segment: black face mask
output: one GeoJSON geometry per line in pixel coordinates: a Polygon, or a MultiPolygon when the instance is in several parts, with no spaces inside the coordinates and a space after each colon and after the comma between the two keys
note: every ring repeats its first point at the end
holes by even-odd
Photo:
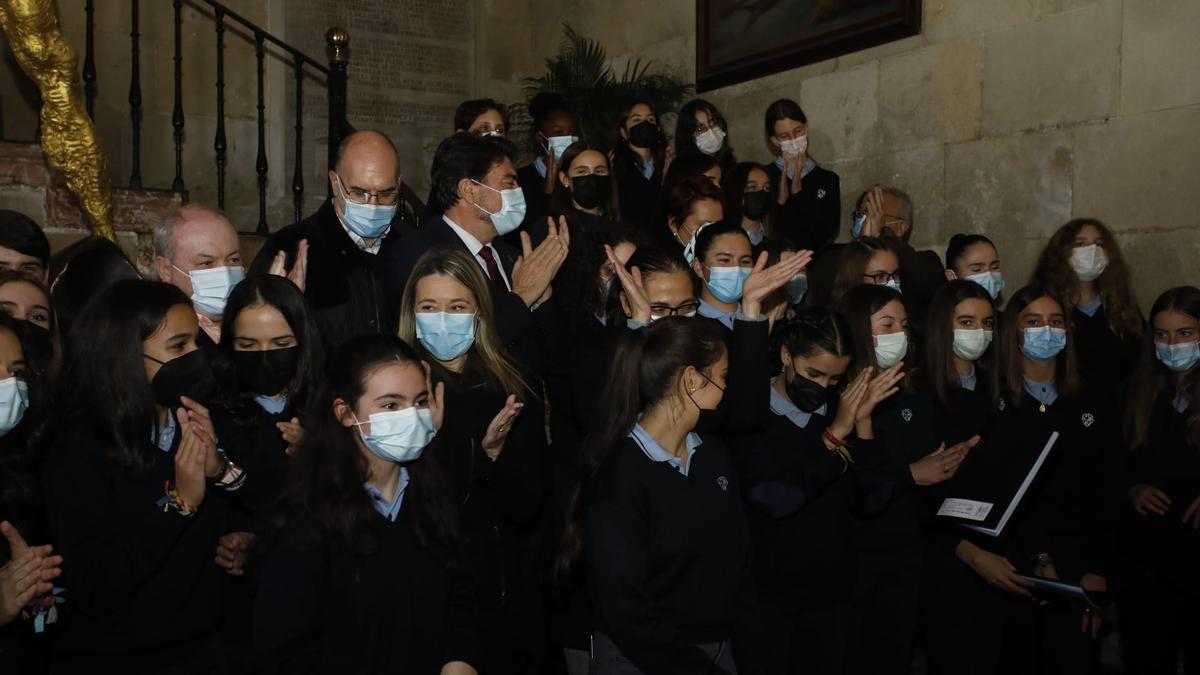
{"type": "Polygon", "coordinates": [[[768,191],[756,191],[754,192],[744,192],[742,202],[742,209],[743,215],[755,221],[760,221],[768,212],[771,206],[772,194],[768,191]]]}
{"type": "Polygon", "coordinates": [[[262,351],[233,351],[232,361],[237,370],[239,379],[246,388],[258,395],[273,396],[283,391],[292,380],[296,372],[301,353],[299,346],[262,351]]]}
{"type": "Polygon", "coordinates": [[[206,406],[215,386],[207,352],[201,348],[166,362],[147,356],[145,357],[162,365],[152,379],[151,384],[155,399],[158,404],[170,408],[174,408],[181,405],[180,398],[184,396],[206,406]]]}
{"type": "Polygon", "coordinates": [[[581,207],[585,209],[592,209],[608,202],[611,192],[611,182],[610,177],[606,175],[590,174],[571,178],[571,192],[573,200],[581,207]]]}
{"type": "Polygon", "coordinates": [[[630,144],[638,148],[649,149],[656,147],[660,142],[662,137],[659,127],[655,124],[649,121],[644,121],[635,125],[628,130],[628,136],[630,144]]]}
{"type": "Polygon", "coordinates": [[[796,374],[786,382],[785,387],[788,396],[798,409],[807,413],[813,413],[826,403],[828,394],[828,389],[798,374],[796,374]]]}

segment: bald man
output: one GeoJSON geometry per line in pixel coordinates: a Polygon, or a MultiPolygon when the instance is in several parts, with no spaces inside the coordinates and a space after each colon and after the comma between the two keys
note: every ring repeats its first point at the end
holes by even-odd
{"type": "Polygon", "coordinates": [[[402,178],[395,146],[384,134],[364,129],[348,136],[339,146],[335,168],[328,175],[332,195],[311,217],[272,233],[251,266],[252,273],[270,272],[287,276],[303,289],[330,350],[351,337],[362,334],[395,333],[401,289],[389,282],[396,276],[384,273],[399,259],[399,234],[394,226],[402,178]]]}
{"type": "Polygon", "coordinates": [[[232,223],[222,213],[200,205],[187,204],[172,213],[156,226],[154,233],[156,271],[160,280],[176,286],[192,299],[201,330],[196,342],[203,348],[214,348],[220,339],[221,321],[227,299],[233,287],[245,277],[238,236],[232,223]]]}

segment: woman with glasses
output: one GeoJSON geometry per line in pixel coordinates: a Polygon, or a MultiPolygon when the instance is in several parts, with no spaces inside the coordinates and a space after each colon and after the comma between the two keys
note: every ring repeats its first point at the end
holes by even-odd
{"type": "Polygon", "coordinates": [[[681,158],[686,155],[701,154],[714,158],[725,172],[730,170],[737,162],[734,152],[729,140],[727,122],[713,104],[703,99],[694,99],[682,107],[678,112],[674,137],[676,155],[681,158]]]}
{"type": "Polygon", "coordinates": [[[840,264],[834,277],[832,287],[823,287],[815,280],[811,290],[813,303],[822,306],[835,306],[852,288],[866,284],[887,286],[899,292],[903,292],[902,285],[903,276],[898,256],[895,252],[884,240],[877,238],[862,238],[846,244],[842,249],[840,255],[840,264]]]}

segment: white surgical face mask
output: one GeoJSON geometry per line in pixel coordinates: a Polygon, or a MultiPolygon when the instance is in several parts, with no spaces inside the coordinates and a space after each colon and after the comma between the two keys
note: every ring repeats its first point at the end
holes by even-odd
{"type": "Polygon", "coordinates": [[[1070,261],[1071,266],[1081,281],[1088,282],[1095,280],[1104,272],[1108,263],[1108,258],[1103,248],[1094,244],[1089,246],[1077,247],[1072,250],[1070,261]]]}
{"type": "Polygon", "coordinates": [[[955,329],[953,336],[953,350],[955,355],[967,361],[977,361],[986,351],[993,340],[993,331],[984,329],[955,329]]]}
{"type": "Polygon", "coordinates": [[[548,151],[552,151],[556,162],[560,160],[563,153],[567,148],[579,140],[577,136],[555,136],[547,138],[548,151]]]}
{"type": "Polygon", "coordinates": [[[705,228],[713,224],[712,221],[705,221],[694,232],[685,244],[676,232],[675,236],[677,240],[684,244],[683,256],[690,265],[694,261],[695,255],[695,250],[699,233],[705,228]]]}
{"type": "Polygon", "coordinates": [[[4,380],[0,380],[0,436],[6,435],[19,424],[29,405],[28,389],[25,382],[15,377],[10,377],[4,380]]]}
{"type": "Polygon", "coordinates": [[[799,137],[780,142],[780,148],[782,153],[788,157],[795,157],[807,151],[808,143],[808,139],[807,134],[799,137]]]}
{"type": "Polygon", "coordinates": [[[371,413],[368,423],[361,422],[352,414],[364,443],[370,451],[383,459],[399,463],[408,462],[418,459],[427,445],[431,442],[436,434],[432,413],[428,408],[418,408],[414,406],[402,410],[371,413]],[[367,434],[362,431],[365,424],[370,424],[371,433],[367,434]]]}
{"type": "Polygon", "coordinates": [[[711,156],[717,154],[721,148],[726,135],[724,131],[718,127],[713,127],[695,137],[695,142],[698,149],[703,153],[711,156]]]}
{"type": "Polygon", "coordinates": [[[882,369],[890,368],[904,358],[908,350],[908,336],[905,331],[895,333],[874,335],[875,345],[874,349],[877,365],[882,369]]]}
{"type": "Polygon", "coordinates": [[[204,269],[197,269],[190,272],[185,272],[176,266],[172,265],[178,271],[189,276],[193,289],[191,300],[198,310],[210,317],[220,317],[224,312],[228,297],[234,287],[245,278],[245,271],[243,266],[228,266],[204,269]]]}

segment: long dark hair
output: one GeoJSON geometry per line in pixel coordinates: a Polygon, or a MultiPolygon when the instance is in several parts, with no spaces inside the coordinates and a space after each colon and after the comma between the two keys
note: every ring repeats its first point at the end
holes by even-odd
{"type": "MultiPolygon", "coordinates": [[[[572,243],[566,259],[553,282],[555,300],[565,309],[574,326],[596,322],[595,315],[606,312],[606,303],[608,296],[599,284],[599,272],[606,263],[605,245],[615,247],[623,243],[631,243],[639,250],[645,240],[640,228],[617,222],[600,227],[586,228],[577,234],[572,230],[572,243]]],[[[614,275],[610,289],[620,287],[620,283],[614,275]]]]}
{"type": "Polygon", "coordinates": [[[149,430],[157,428],[157,408],[150,383],[146,378],[142,343],[163,326],[169,309],[178,305],[192,306],[190,301],[176,286],[156,281],[120,280],[101,290],[78,317],[68,343],[66,365],[59,383],[58,401],[64,414],[68,412],[82,415],[107,448],[108,458],[138,476],[151,466],[156,452],[149,430]]]}
{"type": "MultiPolygon", "coordinates": [[[[691,284],[694,298],[699,296],[700,281],[684,258],[680,249],[674,246],[668,247],[651,245],[639,247],[626,266],[629,271],[637,267],[645,284],[652,275],[678,273],[685,275],[691,284]]],[[[624,326],[626,318],[619,298],[623,291],[619,282],[614,282],[606,302],[607,326],[624,326]]]]}
{"type": "MultiPolygon", "coordinates": [[[[610,190],[610,197],[608,202],[600,205],[600,217],[610,221],[616,220],[619,216],[619,198],[617,184],[606,149],[595,144],[584,141],[577,141],[565,149],[558,163],[560,175],[567,177],[569,184],[570,180],[569,172],[571,165],[581,154],[587,151],[594,151],[604,157],[605,163],[609,170],[610,190]]],[[[573,205],[571,188],[562,184],[557,176],[550,200],[550,213],[555,216],[566,215],[575,210],[573,205]]]]}
{"type": "MultiPolygon", "coordinates": [[[[357,556],[369,556],[379,551],[379,543],[372,533],[372,524],[380,517],[363,487],[368,478],[368,464],[357,441],[358,429],[343,426],[334,411],[334,400],[341,399],[353,408],[363,395],[370,377],[382,367],[398,363],[423,369],[422,363],[413,349],[397,336],[374,334],[355,337],[345,342],[332,357],[323,385],[310,402],[303,439],[290,466],[283,494],[268,516],[269,538],[292,522],[314,526],[324,542],[347,547],[357,556]]],[[[411,477],[405,495],[405,508],[411,510],[411,522],[418,539],[425,545],[446,550],[454,548],[458,543],[457,512],[443,473],[438,463],[435,441],[418,459],[405,465],[411,477]]]]}
{"type": "Polygon", "coordinates": [[[605,462],[622,439],[631,432],[641,414],[669,398],[684,370],[689,366],[706,375],[726,351],[723,329],[714,322],[667,316],[640,330],[626,332],[619,340],[600,407],[588,436],[584,439],[580,452],[581,481],[572,498],[562,547],[556,569],[559,574],[567,572],[581,551],[582,490],[605,462]]]}
{"type": "Polygon", "coordinates": [[[768,139],[775,135],[774,126],[777,122],[786,119],[792,119],[807,125],[808,120],[800,105],[790,99],[778,99],[768,106],[764,114],[765,134],[768,139]]]}
{"type": "MultiPolygon", "coordinates": [[[[1131,449],[1138,449],[1149,443],[1155,406],[1174,393],[1177,383],[1177,375],[1169,370],[1156,356],[1153,323],[1158,314],[1168,311],[1176,311],[1200,320],[1200,289],[1192,286],[1183,286],[1170,289],[1161,294],[1155,302],[1150,313],[1150,328],[1144,337],[1141,358],[1133,379],[1128,412],[1125,427],[1131,449]]],[[[1193,404],[1187,418],[1188,442],[1193,448],[1200,447],[1200,407],[1193,404]]],[[[1193,402],[1200,389],[1200,368],[1193,368],[1185,377],[1182,389],[1193,402]]]]}
{"type": "Polygon", "coordinates": [[[713,156],[716,161],[724,167],[732,166],[736,161],[734,151],[730,141],[728,126],[724,117],[713,104],[703,99],[693,99],[681,107],[677,115],[674,136],[674,141],[677,158],[689,155],[702,154],[695,143],[695,133],[698,127],[696,120],[696,113],[703,111],[708,115],[710,123],[715,122],[726,134],[721,150],[713,156]]]}
{"type": "Polygon", "coordinates": [[[300,290],[290,280],[274,275],[256,275],[247,278],[235,286],[228,298],[222,323],[223,329],[218,347],[221,358],[216,361],[218,388],[213,402],[229,410],[241,426],[253,426],[265,413],[255,400],[258,393],[246,389],[238,375],[232,356],[235,350],[237,318],[243,310],[255,306],[270,306],[279,311],[293,332],[301,352],[296,371],[286,388],[289,410],[303,410],[305,402],[316,386],[316,381],[324,371],[324,347],[315,321],[300,290]]]}
{"type": "MultiPolygon", "coordinates": [[[[46,414],[45,407],[48,402],[45,380],[29,360],[29,334],[24,322],[15,320],[0,311],[0,333],[6,332],[15,336],[20,343],[27,366],[22,377],[28,388],[31,403],[19,423],[0,439],[0,509],[7,513],[14,510],[33,507],[37,490],[36,474],[37,460],[35,453],[38,439],[46,414]]],[[[8,547],[0,543],[0,563],[6,562],[8,558],[4,553],[8,547]]]]}
{"type": "Polygon", "coordinates": [[[998,349],[993,348],[999,361],[1000,392],[1012,405],[1019,406],[1023,398],[1024,382],[1023,354],[1021,348],[1022,327],[1019,322],[1019,316],[1027,306],[1044,296],[1059,304],[1065,317],[1064,326],[1067,336],[1066,347],[1057,355],[1055,381],[1057,392],[1063,396],[1075,396],[1079,390],[1079,380],[1075,355],[1073,325],[1070,319],[1070,309],[1051,289],[1031,284],[1019,290],[1009,301],[1004,312],[1001,329],[997,333],[998,349]]]}
{"type": "Polygon", "coordinates": [[[863,237],[846,244],[840,253],[839,265],[833,280],[833,287],[829,289],[827,299],[821,300],[835,306],[851,289],[864,284],[864,276],[868,264],[875,255],[887,251],[894,251],[883,238],[863,237]]]}
{"type": "MultiPolygon", "coordinates": [[[[857,286],[845,294],[838,304],[837,311],[845,317],[854,338],[854,356],[851,369],[847,374],[846,379],[851,380],[867,367],[872,367],[878,372],[879,368],[875,354],[871,317],[892,301],[898,301],[905,306],[907,316],[908,309],[902,295],[890,287],[870,284],[857,286]]],[[[904,358],[906,371],[912,372],[914,363],[910,357],[914,351],[911,338],[913,327],[910,325],[907,331],[910,337],[908,354],[904,358]]],[[[906,383],[911,378],[905,378],[906,383]]]]}
{"type": "MultiPolygon", "coordinates": [[[[953,392],[960,388],[960,377],[955,366],[953,346],[954,338],[954,322],[957,306],[968,299],[979,299],[994,307],[990,294],[981,286],[972,281],[956,279],[941,286],[934,294],[929,307],[923,339],[924,345],[924,374],[932,394],[944,408],[952,410],[954,406],[953,392]]],[[[984,373],[995,373],[990,366],[995,349],[990,348],[976,363],[976,373],[982,383],[984,373]]],[[[997,334],[993,326],[993,340],[997,334]]]]}
{"type": "MultiPolygon", "coordinates": [[[[645,99],[636,99],[623,109],[616,120],[612,150],[612,163],[615,170],[619,172],[632,171],[643,172],[643,163],[640,155],[631,148],[628,139],[621,134],[635,106],[644,105],[649,108],[656,121],[662,139],[662,122],[659,112],[651,102],[645,99]]],[[[665,155],[666,145],[664,140],[650,149],[654,164],[654,174],[661,177],[665,161],[665,155]]]]}
{"type": "Polygon", "coordinates": [[[1079,280],[1070,262],[1076,236],[1085,227],[1091,225],[1099,231],[1108,263],[1103,273],[1094,282],[1097,295],[1101,298],[1110,330],[1124,341],[1136,340],[1142,336],[1144,325],[1143,317],[1137,304],[1128,267],[1115,237],[1110,229],[1098,220],[1090,218],[1073,219],[1060,227],[1050,239],[1040,255],[1031,279],[1031,283],[1051,290],[1063,303],[1068,316],[1079,301],[1079,280]]]}
{"type": "Polygon", "coordinates": [[[785,346],[792,357],[809,357],[824,353],[828,353],[836,357],[853,356],[855,352],[853,333],[848,322],[842,315],[827,308],[809,307],[800,310],[781,327],[774,351],[780,354],[785,346]]]}
{"type": "MultiPolygon", "coordinates": [[[[724,220],[741,227],[743,219],[743,199],[750,173],[755,170],[761,171],[770,178],[770,173],[764,165],[752,162],[740,162],[731,169],[728,174],[723,176],[721,188],[724,194],[724,220]]],[[[768,192],[772,197],[772,206],[763,218],[763,224],[766,234],[771,234],[774,211],[775,198],[775,191],[769,188],[768,192]]]]}
{"type": "Polygon", "coordinates": [[[118,245],[102,237],[92,236],[79,241],[56,253],[50,258],[49,291],[60,335],[65,340],[76,317],[91,298],[102,289],[119,280],[140,278],[139,273],[118,245]]]}

